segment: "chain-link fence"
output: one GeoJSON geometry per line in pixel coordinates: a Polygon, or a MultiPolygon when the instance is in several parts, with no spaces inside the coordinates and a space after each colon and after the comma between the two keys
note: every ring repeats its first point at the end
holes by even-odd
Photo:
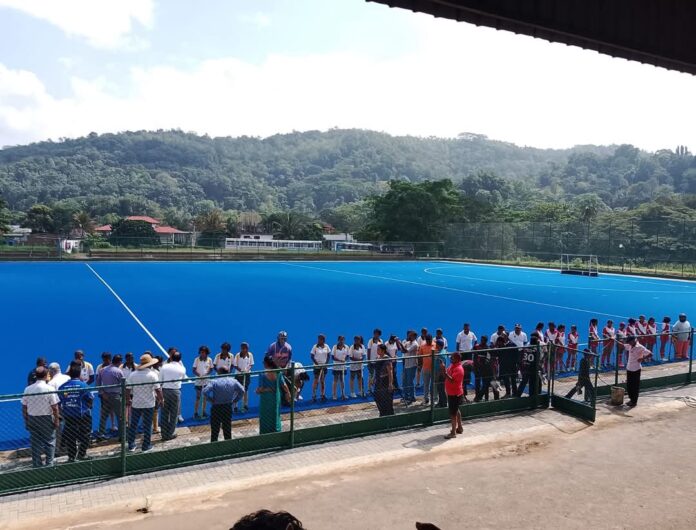
{"type": "Polygon", "coordinates": [[[682,277],[696,277],[696,221],[627,221],[622,222],[582,223],[527,222],[511,223],[470,223],[450,225],[445,243],[447,257],[486,261],[559,267],[561,254],[598,255],[600,270],[676,275],[682,277]]]}

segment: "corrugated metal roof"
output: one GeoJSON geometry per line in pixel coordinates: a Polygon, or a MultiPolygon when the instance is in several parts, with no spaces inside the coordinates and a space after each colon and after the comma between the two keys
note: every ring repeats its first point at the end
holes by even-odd
{"type": "Polygon", "coordinates": [[[434,16],[467,22],[594,50],[601,53],[696,75],[696,1],[690,0],[366,0],[373,2],[430,14],[434,16]]]}

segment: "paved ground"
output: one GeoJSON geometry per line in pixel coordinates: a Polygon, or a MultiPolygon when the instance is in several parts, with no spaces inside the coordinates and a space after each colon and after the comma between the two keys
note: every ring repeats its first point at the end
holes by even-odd
{"type": "MultiPolygon", "coordinates": [[[[399,509],[411,508],[423,503],[423,516],[443,515],[447,509],[436,502],[445,492],[458,491],[469,500],[477,483],[485,488],[507,488],[512,483],[524,484],[530,477],[544,489],[529,502],[535,506],[544,506],[546,492],[571,491],[575,494],[590,490],[597,505],[615,505],[617,497],[604,493],[614,487],[611,477],[600,478],[599,472],[612,472],[616,483],[613,458],[624,458],[624,448],[640,449],[635,436],[649,432],[653,437],[660,433],[647,425],[647,420],[679,414],[693,423],[694,417],[685,401],[676,398],[682,396],[696,398],[696,385],[643,394],[639,408],[631,410],[601,406],[595,427],[550,410],[466,422],[464,435],[450,441],[443,440],[443,427],[417,429],[296,449],[282,452],[113,480],[101,483],[34,492],[0,498],[0,528],[21,527],[64,528],[71,524],[104,526],[108,520],[128,518],[152,524],[172,510],[201,510],[195,517],[222,504],[232,506],[221,512],[220,524],[208,526],[223,528],[244,512],[266,505],[276,508],[300,509],[306,484],[333,486],[350,477],[362,477],[379,490],[374,494],[333,493],[322,489],[306,498],[324,507],[319,510],[306,510],[301,513],[316,528],[370,528],[365,519],[367,513],[380,513],[380,491],[402,491],[406,502],[399,509]],[[553,463],[553,459],[529,468],[529,476],[518,473],[516,462],[509,461],[500,473],[485,471],[485,458],[522,454],[555,445],[558,441],[569,443],[586,431],[592,440],[601,432],[615,426],[634,428],[636,433],[621,435],[622,440],[610,454],[590,454],[583,466],[573,468],[572,462],[553,463]],[[424,470],[448,469],[472,458],[480,459],[475,464],[483,467],[481,472],[472,472],[467,464],[447,479],[431,476],[432,485],[425,482],[424,470]],[[338,506],[346,524],[329,519],[321,523],[314,514],[334,515],[338,506]],[[394,480],[379,479],[379,473],[396,467],[394,480]],[[397,478],[404,469],[415,469],[410,478],[397,478]],[[268,491],[288,493],[287,497],[267,496],[268,491]],[[560,482],[554,487],[545,483],[549,476],[560,482]],[[296,484],[278,489],[277,482],[296,484]],[[136,510],[148,508],[146,516],[136,510]],[[543,468],[548,468],[555,473],[550,475],[543,468]]],[[[645,502],[673,497],[685,489],[665,484],[664,467],[660,461],[639,465],[644,478],[646,472],[657,478],[643,481],[648,493],[645,502]]],[[[684,452],[694,448],[680,448],[694,437],[669,434],[656,447],[648,449],[645,454],[652,459],[664,454],[677,455],[693,478],[692,458],[683,458],[684,452]]],[[[407,528],[396,514],[396,499],[392,498],[386,513],[392,518],[382,519],[385,528],[407,528]]],[[[489,516],[504,517],[492,504],[489,516]]],[[[510,499],[510,503],[520,509],[518,500],[510,499]]],[[[637,479],[628,483],[633,486],[642,481],[637,479]]],[[[663,421],[654,425],[672,425],[663,421]]]]}

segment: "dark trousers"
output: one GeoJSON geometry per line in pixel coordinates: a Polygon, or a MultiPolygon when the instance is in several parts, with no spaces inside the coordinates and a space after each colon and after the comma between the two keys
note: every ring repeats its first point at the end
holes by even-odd
{"type": "Polygon", "coordinates": [[[65,417],[62,438],[62,443],[67,453],[69,461],[73,461],[76,458],[81,459],[85,457],[90,441],[90,434],[92,426],[92,419],[90,415],[83,417],[65,417]]]}
{"type": "Polygon", "coordinates": [[[216,442],[218,440],[220,429],[222,428],[224,439],[229,441],[231,438],[231,428],[232,406],[231,402],[224,404],[216,404],[212,405],[210,418],[211,432],[211,442],[216,442]]]}
{"type": "Polygon", "coordinates": [[[393,373],[393,377],[394,389],[399,391],[399,387],[397,374],[397,370],[398,360],[397,362],[396,360],[392,362],[393,373]]]}
{"type": "Polygon", "coordinates": [[[375,383],[374,396],[377,407],[378,408],[380,417],[390,415],[394,415],[393,400],[393,392],[389,391],[388,378],[382,377],[378,377],[375,383]]]}
{"type": "Polygon", "coordinates": [[[130,449],[135,448],[135,440],[139,422],[142,417],[143,435],[142,449],[146,449],[150,448],[153,423],[154,408],[137,408],[133,407],[131,410],[131,418],[128,430],[127,442],[130,449]]]}
{"type": "Polygon", "coordinates": [[[580,387],[584,390],[585,394],[584,402],[591,402],[594,398],[594,388],[590,379],[584,378],[579,378],[577,384],[566,394],[565,398],[572,398],[580,387]]]}
{"type": "Polygon", "coordinates": [[[641,370],[633,371],[628,371],[628,369],[626,373],[627,377],[626,384],[627,388],[627,392],[630,400],[633,404],[637,404],[638,399],[640,390],[640,384],[641,370]]]}
{"type": "Polygon", "coordinates": [[[500,376],[501,383],[505,386],[506,396],[512,396],[517,394],[517,380],[516,373],[509,373],[500,376]]]}
{"type": "Polygon", "coordinates": [[[540,382],[539,377],[531,372],[523,372],[522,377],[517,389],[516,397],[521,397],[524,390],[527,385],[529,385],[528,393],[530,396],[538,392],[540,382]]]}
{"type": "Polygon", "coordinates": [[[180,389],[171,389],[165,388],[163,391],[163,405],[160,414],[160,420],[161,436],[163,440],[171,439],[175,433],[180,405],[180,389]]]}
{"type": "Polygon", "coordinates": [[[112,413],[115,415],[117,422],[119,435],[120,435],[122,422],[121,419],[121,398],[120,394],[103,392],[100,397],[101,404],[98,433],[101,435],[105,435],[105,428],[107,419],[112,413]]]}
{"type": "Polygon", "coordinates": [[[437,407],[448,407],[447,395],[445,389],[445,373],[443,368],[438,369],[435,381],[436,381],[436,392],[438,396],[438,400],[437,407]]]}
{"type": "Polygon", "coordinates": [[[54,462],[56,442],[56,434],[53,416],[49,415],[41,416],[33,416],[29,415],[27,419],[27,429],[30,434],[30,438],[32,462],[33,467],[51,466],[54,462]],[[45,461],[41,460],[45,454],[45,461]]]}
{"type": "Polygon", "coordinates": [[[493,391],[494,399],[499,399],[499,391],[492,387],[493,377],[482,377],[481,387],[475,398],[476,401],[480,401],[483,397],[487,402],[489,399],[489,392],[492,388],[493,391]]]}

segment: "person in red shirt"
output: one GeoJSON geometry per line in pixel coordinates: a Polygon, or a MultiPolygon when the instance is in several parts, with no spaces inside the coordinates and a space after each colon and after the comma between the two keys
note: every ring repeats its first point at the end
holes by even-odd
{"type": "Polygon", "coordinates": [[[657,326],[654,317],[649,317],[646,326],[646,335],[644,339],[644,344],[649,351],[650,349],[650,354],[648,362],[653,362],[653,355],[657,340],[657,326]]]}
{"type": "Polygon", "coordinates": [[[609,368],[611,363],[611,356],[614,349],[616,337],[616,332],[613,326],[613,321],[608,319],[606,324],[602,331],[603,346],[600,364],[602,368],[609,368]]]}
{"type": "Polygon", "coordinates": [[[566,349],[566,334],[565,332],[566,328],[565,324],[559,324],[557,330],[556,337],[554,342],[555,346],[555,356],[556,354],[555,371],[558,373],[563,372],[565,367],[564,362],[564,357],[566,349]]]}
{"type": "Polygon", "coordinates": [[[568,335],[568,355],[566,367],[566,371],[575,371],[577,364],[577,355],[579,340],[579,336],[576,325],[571,325],[571,329],[568,335]]]}
{"type": "Polygon", "coordinates": [[[462,403],[463,393],[463,388],[464,370],[461,363],[461,358],[459,352],[454,352],[451,357],[451,365],[446,369],[445,376],[445,391],[447,395],[449,413],[451,422],[451,430],[449,434],[444,437],[447,439],[456,438],[456,434],[462,434],[463,430],[460,407],[462,403]]]}

